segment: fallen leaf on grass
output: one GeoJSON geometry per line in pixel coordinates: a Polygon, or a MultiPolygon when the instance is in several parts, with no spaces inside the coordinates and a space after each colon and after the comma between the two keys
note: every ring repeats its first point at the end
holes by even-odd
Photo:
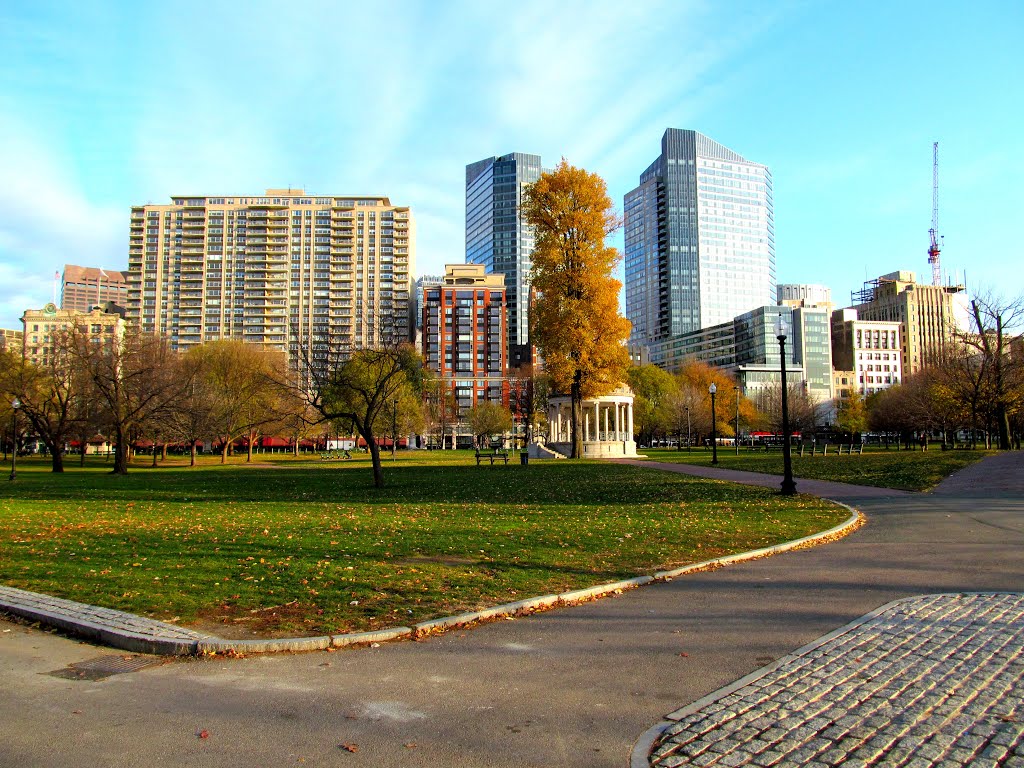
{"type": "Polygon", "coordinates": [[[359,747],[354,743],[346,742],[339,745],[339,748],[348,752],[353,753],[358,752],[359,747]]]}
{"type": "Polygon", "coordinates": [[[207,730],[203,729],[204,730],[199,731],[197,735],[199,739],[206,739],[209,737],[209,733],[207,730]]]}

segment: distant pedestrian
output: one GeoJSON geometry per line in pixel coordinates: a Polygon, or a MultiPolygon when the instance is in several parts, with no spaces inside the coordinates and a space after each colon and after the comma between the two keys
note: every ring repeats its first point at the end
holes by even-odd
{"type": "Polygon", "coordinates": [[[919,441],[922,451],[927,451],[928,447],[927,435],[923,432],[920,436],[919,441]]]}

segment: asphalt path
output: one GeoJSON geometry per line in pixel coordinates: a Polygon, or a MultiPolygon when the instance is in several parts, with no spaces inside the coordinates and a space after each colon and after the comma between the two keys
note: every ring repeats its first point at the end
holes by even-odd
{"type": "MultiPolygon", "coordinates": [[[[117,652],[0,620],[0,766],[421,766],[627,766],[634,741],[662,717],[896,598],[922,594],[970,591],[1024,591],[1024,453],[996,456],[928,494],[906,494],[798,480],[799,489],[842,500],[867,514],[868,524],[839,542],[680,578],[584,605],[450,633],[424,641],[384,644],[377,648],[231,659],[181,660],[97,681],[73,680],[51,674],[77,662],[117,652]]],[[[673,471],[713,474],[714,469],[674,467],[673,471]]]]}

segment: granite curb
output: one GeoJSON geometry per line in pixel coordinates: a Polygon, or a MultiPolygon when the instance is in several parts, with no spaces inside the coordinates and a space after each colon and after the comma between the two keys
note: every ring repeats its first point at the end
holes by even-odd
{"type": "Polygon", "coordinates": [[[863,525],[863,515],[848,505],[838,502],[852,513],[846,521],[826,531],[777,545],[709,560],[674,569],[577,590],[525,599],[484,609],[421,622],[411,627],[398,627],[375,631],[309,637],[236,640],[191,631],[165,622],[0,585],[0,611],[17,616],[116,648],[133,652],[166,655],[250,654],[259,653],[314,651],[407,639],[416,639],[488,621],[527,615],[538,611],[570,606],[616,594],[658,581],[667,581],[685,574],[710,570],[734,563],[757,559],[842,537],[863,525]]]}

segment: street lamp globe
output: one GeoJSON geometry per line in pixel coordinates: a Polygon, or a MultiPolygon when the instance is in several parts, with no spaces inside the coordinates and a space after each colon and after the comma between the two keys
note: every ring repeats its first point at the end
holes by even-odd
{"type": "Polygon", "coordinates": [[[782,315],[779,315],[776,319],[774,326],[775,335],[778,340],[783,341],[788,337],[788,332],[789,330],[788,325],[782,315]]]}

